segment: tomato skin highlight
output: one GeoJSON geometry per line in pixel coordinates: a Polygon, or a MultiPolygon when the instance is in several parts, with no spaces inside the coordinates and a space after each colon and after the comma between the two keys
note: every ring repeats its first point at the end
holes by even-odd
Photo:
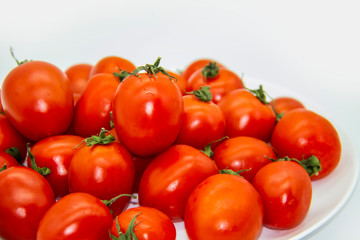
{"type": "Polygon", "coordinates": [[[242,136],[229,139],[223,142],[215,148],[213,158],[217,165],[219,169],[230,169],[236,172],[243,170],[248,170],[239,174],[246,179],[251,182],[256,174],[261,168],[267,164],[271,163],[271,159],[276,159],[277,157],[275,153],[269,145],[264,142],[260,140],[255,138],[242,136]]]}
{"type": "Polygon", "coordinates": [[[218,173],[218,170],[214,162],[207,156],[205,154],[194,148],[186,145],[174,145],[166,151],[156,156],[146,169],[141,179],[139,187],[139,202],[141,206],[146,206],[158,209],[166,214],[174,221],[180,221],[184,219],[184,214],[186,201],[191,192],[201,181],[210,176],[218,173]]]}
{"type": "Polygon", "coordinates": [[[148,73],[139,73],[140,77],[130,76],[123,80],[116,92],[113,104],[113,117],[115,129],[120,141],[126,146],[129,151],[136,155],[143,157],[153,156],[169,148],[175,141],[180,131],[183,119],[183,104],[181,92],[173,81],[161,73],[158,73],[156,78],[153,76],[149,77],[148,73]]]}
{"type": "Polygon", "coordinates": [[[259,170],[252,183],[259,193],[262,199],[264,207],[264,225],[273,229],[290,229],[299,225],[305,218],[310,207],[312,195],[312,187],[310,177],[303,167],[297,163],[288,161],[281,161],[271,163],[259,170]]]}
{"type": "Polygon", "coordinates": [[[0,172],[0,187],[1,191],[0,198],[0,236],[5,239],[20,240],[36,240],[36,230],[40,220],[45,213],[55,202],[54,194],[49,183],[37,172],[29,168],[21,166],[15,166],[0,172]]]}
{"type": "Polygon", "coordinates": [[[38,141],[46,137],[64,133],[69,127],[71,123],[73,115],[73,96],[70,88],[69,81],[65,73],[55,66],[49,63],[40,61],[31,61],[18,66],[11,71],[4,80],[1,91],[2,102],[4,110],[11,123],[22,135],[31,140],[38,141]]]}
{"type": "Polygon", "coordinates": [[[271,106],[264,104],[251,93],[247,90],[243,89],[236,89],[223,98],[218,104],[220,108],[223,112],[226,120],[226,131],[225,135],[230,137],[230,138],[238,136],[245,136],[254,137],[267,142],[270,138],[276,123],[276,117],[274,112],[271,107],[271,106]]]}
{"type": "MultiPolygon", "coordinates": [[[[103,200],[109,200],[121,194],[131,194],[134,180],[135,170],[131,155],[124,147],[117,143],[111,143],[107,145],[82,146],[75,152],[69,166],[68,183],[70,193],[77,192],[83,192],[91,194],[96,197],[103,200]]],[[[109,207],[113,212],[113,216],[117,215],[129,204],[129,197],[122,197],[117,200],[109,207]]]]}
{"type": "Polygon", "coordinates": [[[160,211],[154,208],[139,206],[141,207],[132,208],[127,210],[123,212],[114,219],[113,224],[111,228],[111,232],[114,236],[118,237],[119,235],[116,228],[116,219],[118,220],[122,234],[126,232],[130,222],[138,214],[139,214],[136,219],[135,224],[134,232],[139,240],[149,240],[153,239],[160,240],[176,240],[176,230],[174,224],[169,217],[160,211]]]}
{"type": "Polygon", "coordinates": [[[206,179],[195,188],[189,197],[186,205],[185,218],[185,227],[190,240],[205,239],[209,240],[216,239],[232,240],[245,239],[256,239],[259,235],[262,228],[263,218],[263,208],[261,198],[253,186],[246,180],[239,176],[224,174],[217,174],[206,179]]]}
{"type": "Polygon", "coordinates": [[[107,206],[94,196],[86,193],[71,193],[62,198],[47,211],[43,218],[42,218],[37,231],[37,240],[61,239],[62,240],[93,240],[108,239],[110,229],[112,222],[112,216],[107,206]]]}
{"type": "Polygon", "coordinates": [[[313,155],[314,155],[320,160],[321,168],[318,175],[314,175],[310,178],[314,180],[323,178],[329,175],[337,166],[340,161],[341,153],[341,144],[339,136],[333,125],[326,119],[317,113],[304,109],[295,109],[283,116],[277,124],[273,132],[271,139],[271,144],[278,153],[279,157],[283,157],[287,156],[291,158],[295,158],[299,160],[305,159],[313,155]]]}
{"type": "Polygon", "coordinates": [[[96,75],[90,79],[77,103],[74,110],[73,128],[75,133],[80,136],[85,137],[89,137],[93,135],[97,135],[100,131],[102,127],[110,131],[110,119],[111,121],[110,112],[112,109],[112,102],[114,98],[115,93],[120,83],[118,79],[112,75],[106,74],[101,73],[96,75]]]}

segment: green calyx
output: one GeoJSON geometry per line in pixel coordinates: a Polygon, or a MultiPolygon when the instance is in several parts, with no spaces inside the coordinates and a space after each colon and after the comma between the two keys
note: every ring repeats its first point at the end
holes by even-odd
{"type": "Polygon", "coordinates": [[[202,152],[210,158],[212,158],[214,154],[211,148],[211,145],[217,142],[219,142],[229,138],[228,136],[224,136],[223,138],[213,141],[206,145],[204,150],[199,150],[202,152]]]}
{"type": "MultiPolygon", "coordinates": [[[[125,234],[122,233],[119,222],[118,223],[118,218],[116,218],[116,227],[119,237],[114,236],[111,232],[109,233],[112,240],[138,240],[138,239],[135,233],[134,234],[134,229],[137,224],[135,224],[136,218],[142,213],[137,213],[139,214],[135,215],[129,224],[129,225],[125,234]]],[[[138,225],[140,223],[139,221],[138,225]]]]}
{"type": "Polygon", "coordinates": [[[125,70],[117,69],[120,71],[118,72],[113,72],[113,75],[117,78],[118,78],[121,83],[125,78],[126,78],[131,75],[131,73],[125,70]]]}
{"type": "Polygon", "coordinates": [[[12,47],[10,47],[10,51],[11,55],[16,62],[18,66],[27,62],[28,62],[30,61],[26,59],[22,61],[17,61],[19,60],[15,57],[14,52],[12,47]]]}
{"type": "Polygon", "coordinates": [[[30,143],[27,143],[27,152],[28,156],[30,159],[31,164],[31,168],[39,173],[43,176],[46,176],[50,174],[51,172],[51,170],[47,167],[43,167],[41,168],[37,166],[36,161],[34,156],[30,150],[30,143]]]}
{"type": "Polygon", "coordinates": [[[176,77],[170,75],[163,67],[159,66],[160,64],[161,57],[158,57],[154,64],[147,64],[144,66],[140,66],[138,67],[132,72],[130,74],[137,77],[141,77],[137,74],[141,71],[143,71],[147,72],[150,78],[153,76],[156,78],[157,78],[157,73],[159,73],[160,72],[169,77],[170,80],[174,80],[173,79],[177,80],[176,77]]]}
{"type": "Polygon", "coordinates": [[[7,165],[5,164],[4,163],[3,167],[0,168],[0,172],[1,172],[7,169],[7,165]]]}
{"type": "Polygon", "coordinates": [[[101,145],[105,145],[109,144],[114,141],[115,141],[115,137],[111,134],[109,132],[108,130],[105,130],[105,128],[101,128],[99,135],[94,135],[90,137],[86,138],[82,141],[76,146],[73,148],[79,147],[84,141],[85,143],[85,145],[89,147],[89,146],[93,146],[98,144],[101,145]],[[108,132],[109,134],[107,134],[108,132]]]}
{"type": "Polygon", "coordinates": [[[130,197],[134,199],[138,198],[137,197],[136,195],[126,194],[121,194],[109,200],[102,200],[103,203],[108,207],[112,204],[118,199],[122,197],[130,197]]]}
{"type": "Polygon", "coordinates": [[[277,161],[293,161],[299,163],[306,171],[310,177],[315,175],[316,176],[318,175],[321,170],[321,164],[319,159],[314,155],[313,155],[309,157],[310,158],[300,160],[293,158],[286,157],[278,159],[277,161]]]}
{"type": "Polygon", "coordinates": [[[0,111],[0,114],[5,115],[6,115],[4,111],[0,111]]]}
{"type": "Polygon", "coordinates": [[[226,169],[228,168],[220,170],[219,169],[219,174],[226,174],[238,176],[243,177],[240,175],[242,172],[249,171],[251,170],[249,169],[245,169],[237,171],[236,172],[231,169],[226,169]]]}
{"type": "Polygon", "coordinates": [[[113,117],[113,113],[111,110],[109,114],[110,114],[110,126],[112,130],[114,127],[113,117]]]}
{"type": "Polygon", "coordinates": [[[204,102],[208,102],[212,100],[212,95],[210,91],[210,87],[208,86],[201,86],[199,90],[195,90],[190,92],[185,92],[188,94],[194,95],[197,99],[204,102]]]}
{"type": "Polygon", "coordinates": [[[9,154],[16,159],[17,162],[21,164],[23,161],[23,159],[18,148],[16,147],[11,147],[5,150],[5,152],[9,154]]]}
{"type": "Polygon", "coordinates": [[[204,76],[205,82],[206,82],[208,78],[214,78],[218,76],[220,68],[219,67],[216,63],[217,62],[211,62],[203,68],[202,72],[203,78],[204,76]]]}

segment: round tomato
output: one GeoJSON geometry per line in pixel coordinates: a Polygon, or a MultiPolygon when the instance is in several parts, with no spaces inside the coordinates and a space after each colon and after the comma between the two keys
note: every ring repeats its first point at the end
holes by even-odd
{"type": "Polygon", "coordinates": [[[277,113],[285,115],[284,114],[294,109],[301,108],[305,108],[303,104],[301,102],[294,98],[290,97],[280,97],[276,98],[272,101],[270,103],[275,109],[277,113]]]}
{"type": "MultiPolygon", "coordinates": [[[[83,138],[78,136],[70,135],[59,135],[46,138],[34,144],[31,149],[31,152],[35,158],[36,163],[38,167],[46,167],[50,169],[51,173],[45,176],[45,177],[49,182],[56,196],[64,196],[69,193],[68,186],[68,171],[71,159],[74,153],[77,149],[75,148],[78,144],[82,142],[83,138]]],[[[29,156],[27,159],[27,165],[31,167],[31,162],[29,156]]]]}
{"type": "Polygon", "coordinates": [[[184,144],[192,146],[198,149],[202,149],[208,144],[225,136],[225,119],[223,114],[219,107],[211,101],[205,102],[198,100],[194,95],[188,95],[183,97],[184,107],[184,119],[181,130],[176,142],[179,144],[184,144]]]}
{"type": "Polygon", "coordinates": [[[14,166],[18,166],[19,164],[14,157],[7,153],[2,151],[0,151],[0,169],[4,167],[4,165],[6,165],[6,169],[14,166]]]}
{"type": "Polygon", "coordinates": [[[55,202],[55,197],[50,185],[45,178],[35,171],[29,168],[21,166],[15,166],[0,172],[0,187],[1,191],[0,198],[0,237],[13,240],[36,240],[36,230],[40,220],[45,213],[55,202]]]}
{"type": "Polygon", "coordinates": [[[117,90],[114,98],[113,107],[114,126],[117,134],[121,142],[134,154],[144,157],[155,155],[165,150],[174,143],[180,131],[183,118],[183,104],[181,92],[174,82],[176,80],[170,80],[169,77],[159,72],[156,76],[146,73],[141,73],[136,76],[131,75],[122,81],[117,90]]]}
{"type": "Polygon", "coordinates": [[[197,59],[189,64],[185,69],[182,74],[182,75],[188,83],[188,81],[189,79],[192,74],[198,70],[202,69],[211,62],[216,62],[217,65],[222,68],[225,68],[222,64],[215,61],[211,59],[197,59]]]}
{"type": "Polygon", "coordinates": [[[264,210],[264,225],[270,228],[279,229],[290,229],[299,225],[304,219],[309,209],[312,196],[312,187],[310,178],[308,174],[302,166],[295,162],[287,161],[280,161],[271,163],[261,168],[255,176],[253,181],[253,185],[260,195],[263,202],[264,210]]]}
{"type": "Polygon", "coordinates": [[[243,89],[244,85],[241,78],[236,74],[228,69],[224,68],[220,68],[212,63],[208,64],[210,65],[205,66],[205,69],[201,69],[192,74],[188,81],[187,87],[187,91],[192,91],[198,89],[202,86],[206,85],[210,87],[210,91],[213,96],[213,102],[217,103],[225,96],[232,91],[236,89],[243,89]],[[213,71],[213,68],[217,68],[217,73],[213,75],[205,76],[204,71],[206,72],[206,69],[211,69],[208,71],[213,71]]]}
{"type": "Polygon", "coordinates": [[[271,159],[276,159],[276,155],[271,147],[263,141],[255,138],[242,136],[242,137],[231,138],[223,142],[214,150],[214,154],[213,158],[217,165],[219,169],[230,169],[236,172],[243,170],[244,171],[239,174],[251,182],[257,171],[267,164],[271,163],[271,159]]]}
{"type": "MultiPolygon", "coordinates": [[[[117,143],[110,143],[106,145],[82,146],[75,152],[70,163],[68,176],[69,192],[83,192],[91,194],[103,200],[109,200],[121,194],[129,194],[132,192],[135,170],[131,155],[124,147],[117,143]]],[[[114,216],[118,215],[127,205],[129,201],[129,197],[122,197],[115,201],[110,207],[114,216]]]]}
{"type": "Polygon", "coordinates": [[[219,173],[216,166],[212,159],[200,151],[192,147],[185,145],[175,145],[164,152],[155,157],[153,161],[147,167],[141,179],[139,187],[139,202],[141,206],[153,207],[160,210],[169,216],[173,221],[180,221],[184,219],[184,214],[186,201],[191,192],[201,181],[210,176],[219,173]]]}
{"type": "Polygon", "coordinates": [[[4,111],[12,124],[22,135],[31,140],[38,141],[46,137],[64,133],[69,127],[71,123],[73,115],[73,96],[70,88],[69,81],[65,73],[55,66],[49,63],[40,61],[29,61],[18,66],[10,72],[4,80],[1,91],[2,102],[4,111]]]}
{"type": "Polygon", "coordinates": [[[225,135],[230,137],[245,136],[254,137],[264,141],[268,141],[275,126],[276,122],[276,117],[274,112],[270,105],[263,103],[254,95],[250,91],[243,89],[238,89],[233,91],[223,98],[218,104],[220,108],[223,112],[226,120],[226,131],[225,135]]]}
{"type": "Polygon", "coordinates": [[[300,160],[307,158],[314,155],[319,159],[321,166],[321,171],[316,175],[311,176],[312,180],[323,178],[330,174],[336,167],[340,161],[341,153],[341,144],[339,136],[335,128],[328,120],[316,113],[305,109],[295,109],[283,116],[277,124],[273,132],[271,139],[271,144],[280,157],[288,157],[300,160]]]}
{"type": "Polygon", "coordinates": [[[76,64],[69,67],[65,72],[69,80],[70,84],[70,88],[73,94],[74,100],[74,104],[76,103],[80,96],[83,90],[86,85],[89,78],[89,75],[92,68],[92,65],[83,63],[79,64],[76,64]]]}
{"type": "Polygon", "coordinates": [[[127,210],[123,212],[119,215],[113,220],[113,224],[111,230],[111,234],[114,236],[119,237],[117,226],[118,224],[121,232],[125,234],[129,228],[133,227],[132,231],[136,235],[138,240],[149,240],[153,239],[160,240],[176,240],[176,230],[174,225],[170,218],[166,215],[160,211],[154,208],[146,207],[136,207],[127,210]],[[131,222],[136,218],[132,226],[131,226],[131,222]]]}
{"type": "Polygon", "coordinates": [[[75,107],[74,114],[73,127],[75,134],[84,137],[89,137],[98,134],[102,127],[110,131],[110,119],[111,121],[110,112],[112,109],[112,102],[114,98],[115,93],[120,83],[118,79],[114,76],[110,74],[97,74],[89,80],[84,90],[75,107]]]}
{"type": "Polygon", "coordinates": [[[37,232],[37,240],[61,239],[64,240],[93,240],[108,239],[109,234],[109,230],[112,224],[112,216],[107,206],[99,199],[87,193],[70,193],[62,198],[48,210],[41,220],[37,232]]]}
{"type": "Polygon", "coordinates": [[[262,228],[263,218],[263,208],[260,196],[250,182],[239,176],[224,174],[217,174],[209,177],[197,186],[191,194],[187,201],[185,213],[185,227],[189,238],[194,240],[199,239],[205,239],[209,240],[214,239],[231,239],[235,240],[240,239],[257,239],[262,228]]]}
{"type": "Polygon", "coordinates": [[[102,73],[106,73],[110,74],[119,73],[123,70],[130,72],[131,72],[136,68],[134,64],[128,60],[117,56],[108,56],[99,60],[93,67],[90,72],[89,78],[90,77],[92,77],[97,74],[102,73]]]}

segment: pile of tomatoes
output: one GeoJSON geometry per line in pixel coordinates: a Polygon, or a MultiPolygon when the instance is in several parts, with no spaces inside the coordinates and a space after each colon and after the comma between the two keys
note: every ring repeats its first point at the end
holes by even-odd
{"type": "Polygon", "coordinates": [[[338,134],[330,122],[320,115],[305,108],[300,101],[291,97],[270,98],[261,85],[258,89],[248,89],[242,78],[223,64],[209,59],[202,59],[191,62],[182,73],[173,72],[161,66],[159,57],[154,63],[136,67],[131,61],[115,56],[101,58],[95,65],[76,64],[63,71],[51,63],[40,61],[22,61],[6,76],[1,87],[0,142],[0,237],[8,240],[92,239],[96,240],[119,239],[141,239],[170,240],[176,238],[175,222],[183,221],[189,239],[257,239],[263,227],[282,230],[294,228],[304,220],[311,203],[313,181],[327,177],[340,162],[341,146],[338,134]],[[129,201],[136,201],[141,206],[127,209],[129,201]]]}

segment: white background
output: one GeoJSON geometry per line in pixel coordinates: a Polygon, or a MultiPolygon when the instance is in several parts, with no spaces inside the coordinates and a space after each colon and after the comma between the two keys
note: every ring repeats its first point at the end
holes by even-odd
{"type": "MultiPolygon", "coordinates": [[[[110,55],[117,55],[128,59],[138,65],[152,63],[158,56],[162,56],[162,65],[167,68],[182,69],[194,59],[205,57],[214,58],[239,74],[244,74],[244,83],[250,85],[246,80],[247,76],[263,80],[295,91],[323,108],[326,117],[345,132],[357,149],[360,145],[360,102],[358,95],[360,84],[360,2],[347,0],[323,1],[284,1],[198,0],[166,1],[160,0],[144,1],[76,0],[50,1],[0,1],[0,81],[4,79],[6,74],[17,65],[10,55],[9,48],[14,47],[16,56],[20,59],[44,60],[52,63],[64,70],[73,64],[83,62],[94,64],[101,58],[110,55]]],[[[309,238],[313,239],[357,239],[360,210],[360,190],[358,186],[349,202],[333,220],[309,238]]]]}

